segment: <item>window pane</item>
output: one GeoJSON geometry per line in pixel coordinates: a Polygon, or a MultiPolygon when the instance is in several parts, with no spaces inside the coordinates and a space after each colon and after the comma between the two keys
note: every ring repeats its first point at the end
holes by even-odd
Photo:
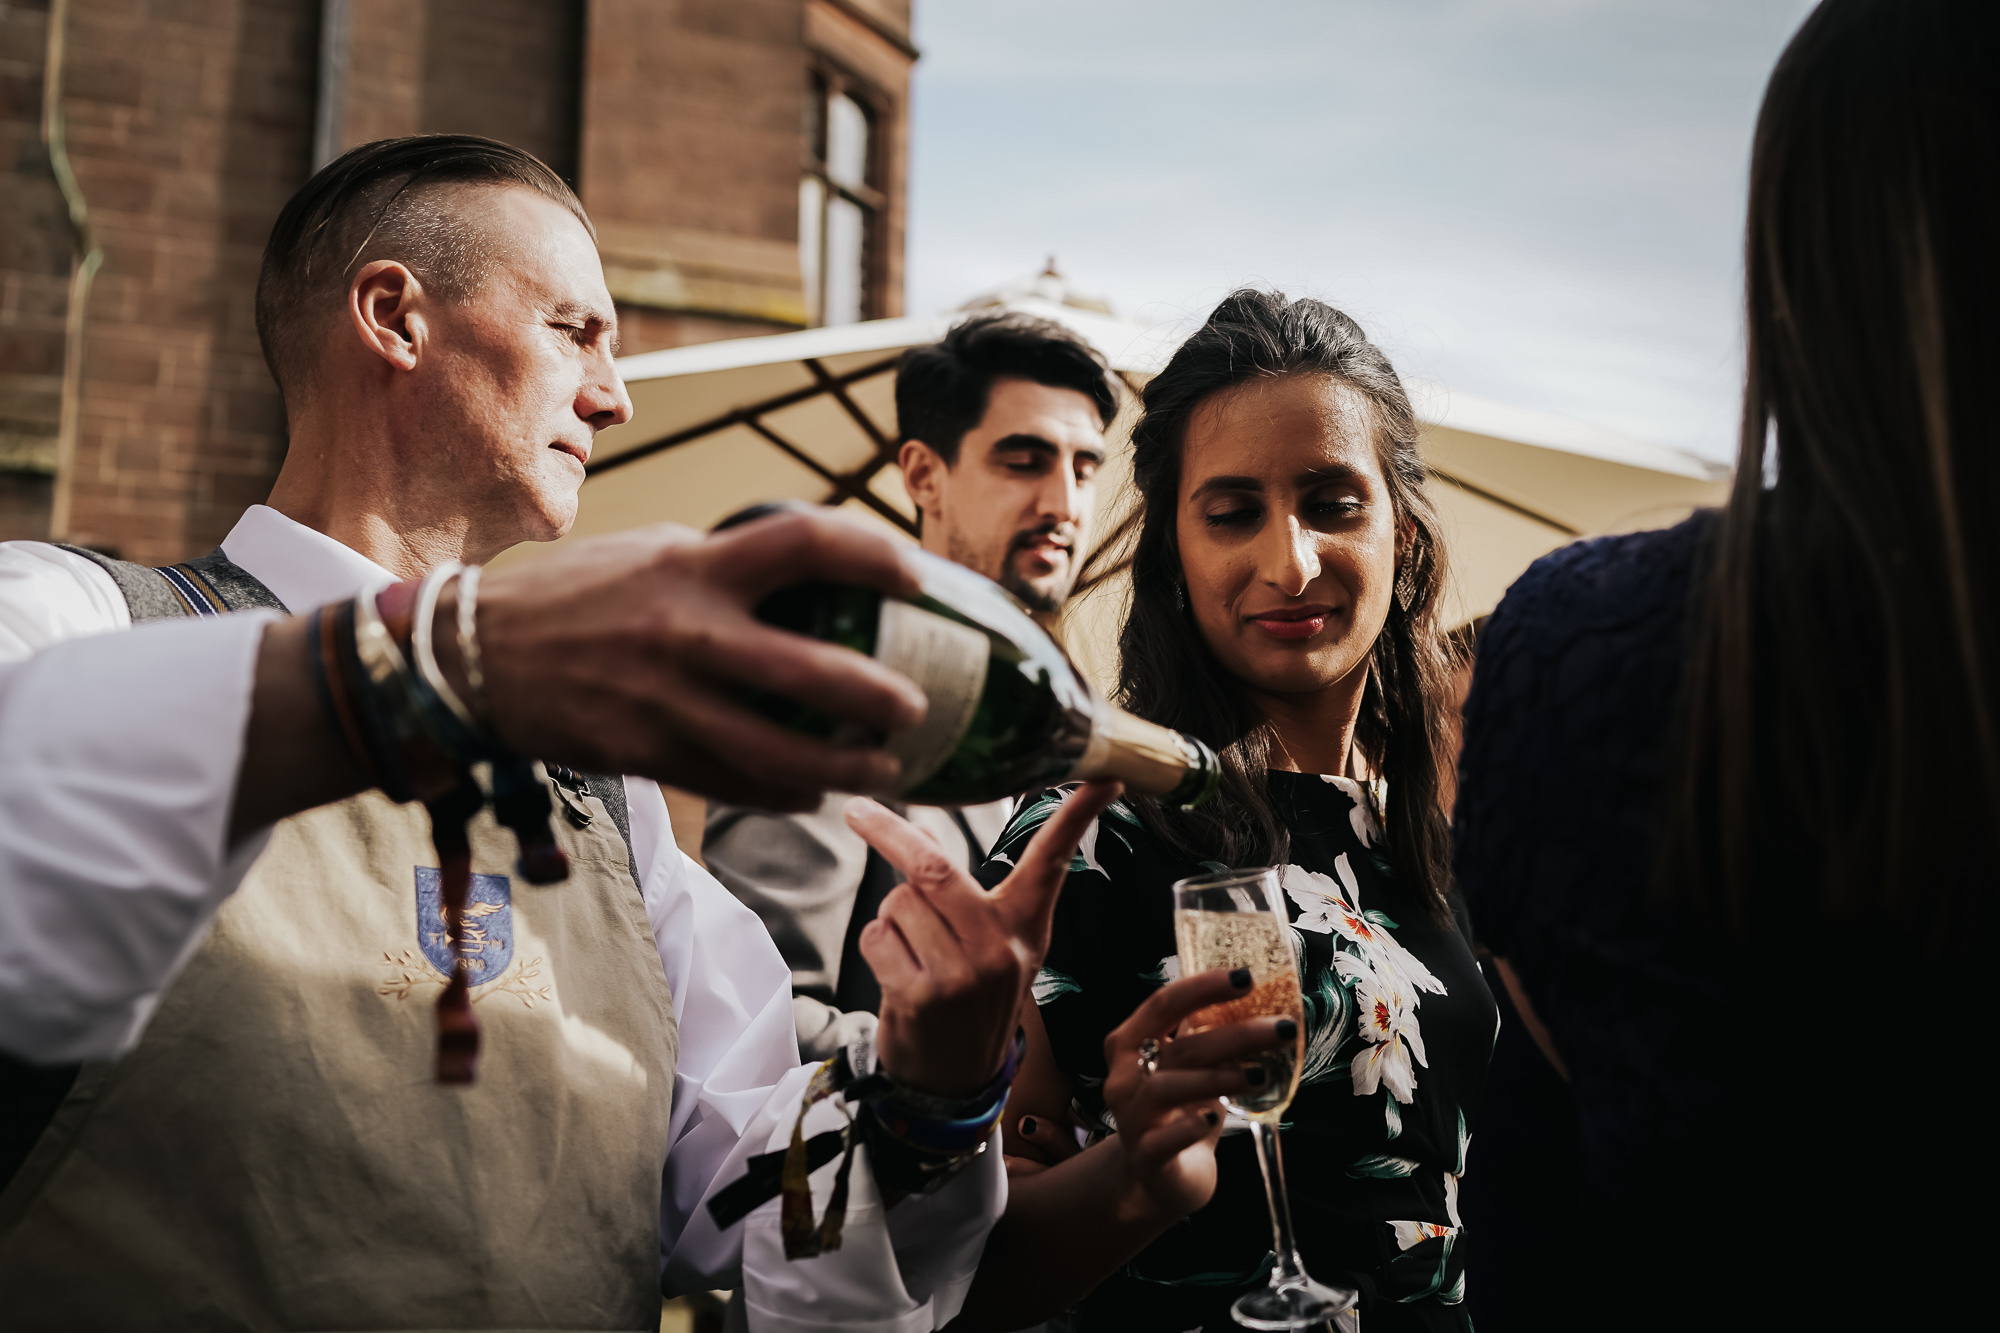
{"type": "Polygon", "coordinates": [[[810,86],[805,109],[807,142],[812,155],[824,162],[826,150],[826,125],[825,116],[828,90],[824,79],[816,73],[810,78],[810,86]]]}
{"type": "Polygon", "coordinates": [[[828,175],[836,184],[848,186],[866,185],[870,127],[866,113],[860,105],[843,93],[830,101],[826,153],[828,175]]]}
{"type": "Polygon", "coordinates": [[[826,259],[824,323],[830,325],[858,322],[864,317],[866,214],[860,206],[845,198],[836,196],[829,203],[826,215],[826,259]]]}
{"type": "Polygon", "coordinates": [[[809,175],[802,179],[800,188],[799,255],[802,280],[810,324],[817,325],[822,322],[822,223],[824,200],[824,186],[816,177],[809,175]]]}

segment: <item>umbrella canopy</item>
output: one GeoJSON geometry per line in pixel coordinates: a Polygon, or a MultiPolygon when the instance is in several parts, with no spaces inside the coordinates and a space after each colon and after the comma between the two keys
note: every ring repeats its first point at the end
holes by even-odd
{"type": "MultiPolygon", "coordinates": [[[[915,514],[895,465],[894,366],[903,349],[936,341],[961,314],[885,320],[652,352],[619,361],[635,408],[631,421],[597,436],[571,539],[664,520],[704,528],[749,503],[784,498],[831,504],[913,537],[915,514]]],[[[1412,381],[1436,501],[1443,515],[1453,574],[1445,612],[1451,624],[1485,613],[1534,558],[1579,537],[1667,524],[1725,495],[1728,470],[1705,459],[1554,417],[1412,381]]],[[[1180,337],[1169,328],[1150,329],[1055,301],[1017,297],[1004,307],[1063,323],[1101,351],[1123,385],[1124,408],[1108,433],[1113,449],[1099,491],[1114,510],[1129,499],[1123,445],[1143,382],[1164,365],[1180,337]]],[[[1073,609],[1066,629],[1077,658],[1090,674],[1106,680],[1122,593],[1114,581],[1073,609]]],[[[503,558],[524,559],[547,547],[522,547],[503,558]]]]}

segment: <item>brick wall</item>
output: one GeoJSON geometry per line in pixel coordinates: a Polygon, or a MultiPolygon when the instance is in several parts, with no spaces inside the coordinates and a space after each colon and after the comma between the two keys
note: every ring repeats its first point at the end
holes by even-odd
{"type": "Polygon", "coordinates": [[[71,11],[65,97],[70,155],[106,260],[91,294],[75,467],[71,482],[71,539],[116,550],[128,558],[161,563],[212,547],[245,506],[263,497],[282,454],[281,408],[254,337],[253,292],[262,245],[278,209],[306,174],[311,121],[310,97],[318,17],[314,0],[74,0],[71,11]]]}
{"type": "Polygon", "coordinates": [[[343,70],[336,142],[338,152],[377,139],[417,133],[472,133],[503,140],[535,154],[573,182],[576,170],[581,49],[586,7],[583,0],[349,0],[348,58],[343,70]]]}
{"type": "Polygon", "coordinates": [[[0,161],[11,165],[0,177],[0,539],[46,537],[59,425],[66,303],[73,249],[64,205],[42,149],[39,126],[48,11],[47,0],[0,4],[0,161]]]}
{"type": "Polygon", "coordinates": [[[757,333],[802,326],[806,318],[797,257],[798,178],[804,111],[806,54],[799,0],[592,0],[585,50],[580,177],[583,200],[598,224],[610,287],[621,306],[626,351],[674,344],[652,339],[675,334],[682,323],[634,313],[667,308],[704,317],[708,328],[757,333]]]}
{"type": "MultiPolygon", "coordinates": [[[[412,131],[471,131],[521,144],[576,181],[600,228],[608,275],[625,313],[627,352],[793,328],[805,319],[796,246],[808,52],[842,61],[888,98],[891,199],[882,308],[900,311],[902,137],[908,66],[908,0],[349,0],[350,28],[334,135],[337,148],[412,131]]],[[[255,343],[254,284],[262,247],[278,209],[310,172],[319,81],[322,0],[72,0],[64,103],[71,156],[105,259],[89,303],[74,465],[67,474],[71,539],[158,564],[207,551],[268,488],[284,455],[283,410],[255,343]]],[[[49,0],[0,0],[0,539],[48,534],[73,237],[39,137],[49,0]]]]}

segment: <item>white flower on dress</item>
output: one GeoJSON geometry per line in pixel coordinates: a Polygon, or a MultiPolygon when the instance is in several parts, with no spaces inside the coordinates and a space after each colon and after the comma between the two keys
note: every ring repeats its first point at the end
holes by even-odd
{"type": "Polygon", "coordinates": [[[1338,788],[1354,802],[1350,816],[1351,828],[1364,847],[1373,848],[1379,845],[1382,839],[1381,829],[1375,816],[1375,803],[1369,787],[1356,780],[1344,777],[1322,774],[1322,780],[1338,788]]]}
{"type": "Polygon", "coordinates": [[[1403,977],[1391,970],[1371,968],[1361,959],[1343,952],[1335,956],[1336,969],[1353,980],[1357,1029],[1370,1046],[1355,1055],[1350,1066],[1354,1093],[1358,1096],[1370,1095],[1384,1086],[1398,1102],[1411,1104],[1417,1080],[1411,1062],[1428,1067],[1416,1011],[1418,1000],[1403,977]]]}
{"type": "Polygon", "coordinates": [[[1281,883],[1303,914],[1292,923],[1296,929],[1338,934],[1356,944],[1375,966],[1397,972],[1416,989],[1436,994],[1447,993],[1443,983],[1394,937],[1387,925],[1366,915],[1361,908],[1359,888],[1347,855],[1336,857],[1335,868],[1340,880],[1293,865],[1284,866],[1281,883]]]}
{"type": "Polygon", "coordinates": [[[1394,1230],[1399,1250],[1406,1251],[1426,1240],[1453,1235],[1461,1231],[1463,1226],[1457,1207],[1459,1177],[1452,1173],[1443,1173],[1447,1215],[1450,1219],[1449,1224],[1409,1221],[1391,1221],[1387,1224],[1394,1230]]]}
{"type": "Polygon", "coordinates": [[[1399,1251],[1406,1251],[1425,1241],[1451,1235],[1455,1229],[1441,1224],[1400,1220],[1388,1222],[1394,1232],[1399,1251]]]}

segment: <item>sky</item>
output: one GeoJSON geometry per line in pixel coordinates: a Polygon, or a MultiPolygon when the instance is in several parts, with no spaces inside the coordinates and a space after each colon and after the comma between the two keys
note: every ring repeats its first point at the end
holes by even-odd
{"type": "Polygon", "coordinates": [[[1076,289],[1106,297],[1125,318],[1192,328],[1225,292],[1244,283],[1327,300],[1354,316],[1406,374],[1724,460],[1731,456],[1740,380],[1740,249],[1749,148],[1761,92],[1775,58],[1812,5],[1805,0],[916,0],[907,309],[932,313],[1036,272],[1050,254],[1076,289]]]}

